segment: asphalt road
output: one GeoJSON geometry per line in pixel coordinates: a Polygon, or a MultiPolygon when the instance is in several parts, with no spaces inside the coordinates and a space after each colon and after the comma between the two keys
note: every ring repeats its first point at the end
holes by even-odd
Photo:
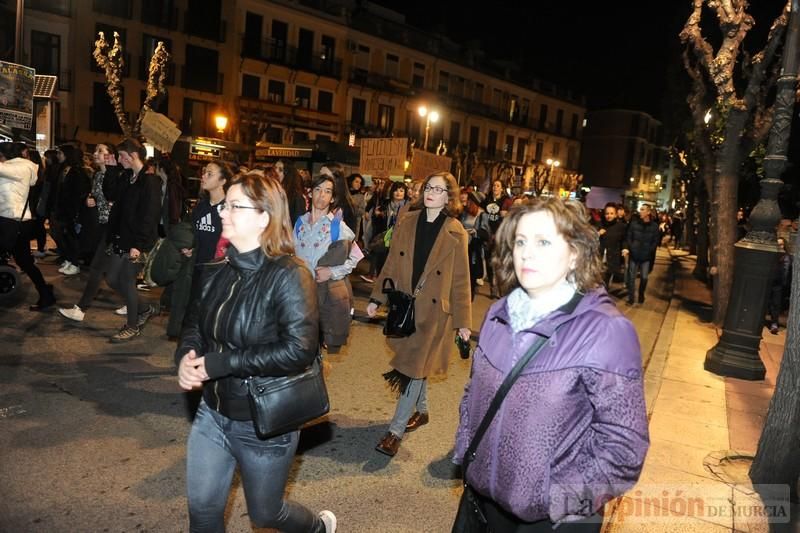
{"type": "MultiPolygon", "coordinates": [[[[26,306],[35,300],[35,291],[28,289],[23,303],[0,309],[0,532],[186,531],[188,526],[185,496],[185,445],[190,423],[190,400],[177,386],[171,359],[175,344],[165,337],[166,315],[152,319],[139,339],[120,345],[109,344],[107,339],[124,321],[112,311],[121,304],[109,289],[104,289],[82,323],[69,322],[54,311],[42,314],[30,312],[26,306]]],[[[461,489],[449,460],[457,419],[458,405],[471,362],[459,359],[454,349],[448,378],[432,381],[429,393],[431,423],[406,437],[393,460],[372,449],[387,428],[396,402],[380,378],[390,357],[379,325],[363,318],[369,286],[353,276],[357,305],[349,346],[326,358],[330,363],[328,382],[332,411],[321,423],[304,430],[288,488],[289,497],[315,510],[331,509],[338,515],[340,532],[449,532],[461,489]]],[[[648,361],[671,296],[667,254],[659,254],[645,306],[620,306],[639,330],[644,362],[648,361]]],[[[63,305],[75,304],[85,283],[86,273],[65,279],[50,258],[39,263],[63,305]]],[[[227,527],[230,532],[251,532],[241,488],[235,480],[227,511],[227,527]]],[[[486,286],[475,299],[474,328],[476,332],[490,303],[486,286]]]]}

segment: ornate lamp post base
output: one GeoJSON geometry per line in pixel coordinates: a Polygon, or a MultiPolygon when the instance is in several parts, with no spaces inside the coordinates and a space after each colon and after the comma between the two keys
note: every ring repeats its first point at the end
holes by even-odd
{"type": "Polygon", "coordinates": [[[721,338],[717,345],[708,351],[704,364],[704,369],[718,375],[749,380],[764,380],[766,370],[759,354],[766,306],[777,262],[777,245],[771,243],[753,242],[750,234],[746,238],[736,244],[734,281],[721,338]]]}

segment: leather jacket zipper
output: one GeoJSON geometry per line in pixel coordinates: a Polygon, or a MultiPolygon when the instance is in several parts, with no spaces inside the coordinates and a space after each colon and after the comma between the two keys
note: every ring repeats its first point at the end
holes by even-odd
{"type": "MultiPolygon", "coordinates": [[[[219,319],[224,306],[229,302],[233,295],[235,288],[241,279],[237,272],[237,279],[232,283],[228,294],[226,298],[219,307],[215,316],[214,325],[214,338],[218,339],[218,333],[219,319]]],[[[220,411],[221,400],[218,391],[219,380],[216,380],[214,386],[214,393],[216,400],[216,411],[220,411]]],[[[218,343],[218,354],[223,351],[221,343],[218,343]]]]}

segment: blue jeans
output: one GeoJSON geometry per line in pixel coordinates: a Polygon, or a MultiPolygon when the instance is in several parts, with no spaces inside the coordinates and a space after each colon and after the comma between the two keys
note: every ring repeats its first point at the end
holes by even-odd
{"type": "Polygon", "coordinates": [[[645,261],[639,262],[635,261],[631,258],[628,262],[628,270],[626,278],[627,298],[629,303],[633,303],[634,297],[634,292],[636,280],[637,268],[641,271],[641,277],[638,294],[639,296],[639,301],[643,301],[648,279],[650,268],[650,261],[645,261]]]}
{"type": "Polygon", "coordinates": [[[423,378],[421,379],[411,379],[404,393],[400,395],[394,416],[389,427],[390,432],[401,438],[405,432],[407,423],[413,414],[415,410],[419,412],[424,413],[428,411],[427,400],[427,380],[423,378]]]}
{"type": "Polygon", "coordinates": [[[256,435],[251,421],[235,421],[209,408],[203,400],[196,414],[188,440],[187,455],[187,494],[191,532],[225,532],[224,513],[235,468],[238,464],[249,516],[252,523],[260,528],[271,528],[290,533],[324,533],[325,529],[321,520],[303,505],[283,500],[287,479],[298,443],[299,430],[261,441],[256,435]]]}

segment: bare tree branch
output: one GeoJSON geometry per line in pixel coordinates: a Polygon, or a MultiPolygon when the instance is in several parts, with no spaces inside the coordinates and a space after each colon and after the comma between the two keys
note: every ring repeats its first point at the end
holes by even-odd
{"type": "Polygon", "coordinates": [[[741,103],[746,109],[752,109],[755,104],[760,92],[764,90],[764,80],[768,71],[776,59],[777,50],[783,45],[784,36],[788,22],[788,15],[792,0],[788,0],[781,14],[775,20],[772,25],[764,48],[757,54],[753,57],[753,69],[749,78],[745,93],[741,103]]]}
{"type": "Polygon", "coordinates": [[[168,64],[170,57],[163,42],[159,41],[150,61],[146,91],[146,95],[134,129],[135,136],[140,136],[142,121],[146,112],[152,109],[152,103],[161,95],[165,93],[165,84],[168,64]]]}
{"type": "Polygon", "coordinates": [[[124,60],[118,32],[114,32],[114,44],[110,49],[103,32],[99,32],[99,37],[95,44],[93,55],[99,67],[104,70],[106,81],[106,88],[123,134],[127,137],[132,137],[131,128],[124,110],[122,80],[122,71],[124,67],[124,60]]]}

